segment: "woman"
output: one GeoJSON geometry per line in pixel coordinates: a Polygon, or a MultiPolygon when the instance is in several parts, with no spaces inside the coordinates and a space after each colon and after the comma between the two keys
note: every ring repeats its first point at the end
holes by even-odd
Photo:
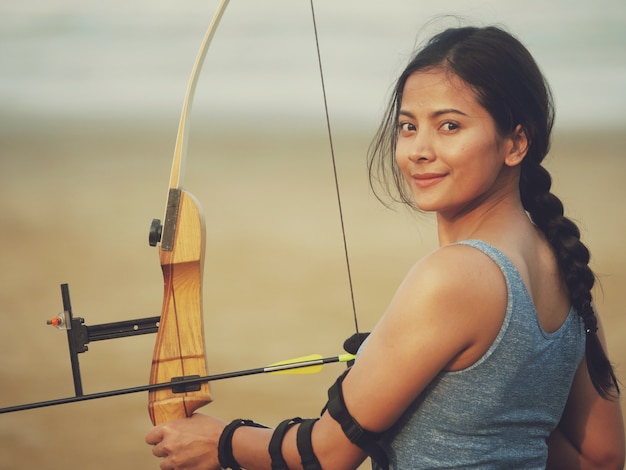
{"type": "Polygon", "coordinates": [[[550,92],[531,55],[515,38],[498,28],[454,28],[437,35],[414,58],[398,80],[390,106],[370,151],[371,180],[393,181],[398,200],[420,210],[436,213],[440,248],[417,262],[407,275],[376,328],[362,347],[356,364],[330,388],[328,405],[319,420],[286,420],[273,430],[240,419],[228,424],[200,415],[155,427],[146,438],[156,456],[163,457],[161,468],[304,468],[344,469],[356,467],[370,454],[374,467],[405,469],[436,468],[622,468],[624,463],[624,436],[617,381],[605,352],[603,329],[592,303],[593,274],[588,265],[589,255],[574,224],[563,216],[562,204],[550,191],[550,176],[540,164],[548,151],[553,116],[550,92]]]}

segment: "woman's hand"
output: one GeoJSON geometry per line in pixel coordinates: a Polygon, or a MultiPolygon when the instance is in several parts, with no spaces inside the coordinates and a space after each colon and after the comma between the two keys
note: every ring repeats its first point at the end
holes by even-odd
{"type": "Polygon", "coordinates": [[[168,470],[221,469],[218,459],[217,449],[220,436],[226,423],[211,417],[197,413],[188,418],[170,421],[154,427],[146,436],[146,443],[153,446],[152,452],[155,456],[163,459],[160,466],[161,470],[168,470]]]}

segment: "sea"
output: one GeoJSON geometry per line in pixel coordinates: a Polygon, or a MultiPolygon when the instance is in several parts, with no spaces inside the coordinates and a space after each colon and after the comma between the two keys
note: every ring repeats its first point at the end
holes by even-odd
{"type": "MultiPolygon", "coordinates": [[[[370,127],[379,121],[395,77],[421,42],[445,26],[460,24],[501,25],[521,39],[537,59],[553,90],[557,108],[557,127],[623,129],[626,125],[626,0],[446,0],[315,0],[312,5],[309,0],[231,0],[211,44],[200,77],[193,106],[193,114],[242,126],[261,126],[281,115],[281,125],[305,127],[310,116],[324,114],[324,93],[330,118],[335,126],[370,127]]],[[[210,0],[0,0],[0,125],[23,119],[96,119],[145,120],[179,115],[198,48],[219,1],[210,0]]]]}

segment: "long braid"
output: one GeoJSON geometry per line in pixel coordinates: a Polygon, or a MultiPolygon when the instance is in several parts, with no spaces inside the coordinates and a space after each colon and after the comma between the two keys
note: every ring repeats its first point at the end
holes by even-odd
{"type": "Polygon", "coordinates": [[[594,274],[589,266],[590,252],[580,239],[580,232],[576,224],[564,216],[563,204],[550,190],[552,181],[549,173],[541,164],[531,158],[526,158],[522,166],[520,185],[520,192],[523,205],[534,223],[545,235],[552,247],[557,258],[561,273],[570,295],[570,301],[584,322],[586,334],[586,359],[591,380],[599,394],[605,398],[619,392],[618,380],[597,336],[597,320],[593,306],[591,290],[595,282],[594,274]]]}

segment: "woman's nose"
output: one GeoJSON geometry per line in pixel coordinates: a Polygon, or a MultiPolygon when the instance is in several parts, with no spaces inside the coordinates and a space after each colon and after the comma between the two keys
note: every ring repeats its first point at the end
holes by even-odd
{"type": "Polygon", "coordinates": [[[408,150],[408,159],[416,163],[419,161],[428,161],[434,159],[434,154],[432,146],[432,141],[425,131],[417,132],[410,143],[408,150]]]}

